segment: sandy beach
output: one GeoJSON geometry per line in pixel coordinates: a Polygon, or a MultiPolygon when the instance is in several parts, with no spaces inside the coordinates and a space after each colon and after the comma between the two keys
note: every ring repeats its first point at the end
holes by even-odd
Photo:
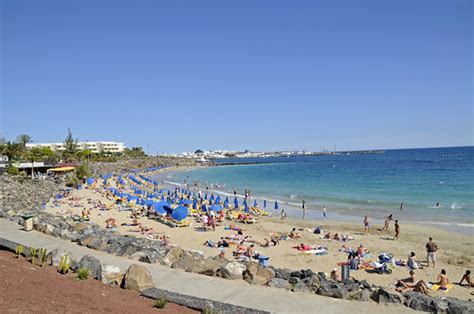
{"type": "MultiPolygon", "coordinates": [[[[417,280],[422,279],[427,282],[434,282],[441,269],[445,269],[451,282],[456,284],[467,270],[474,268],[474,255],[472,250],[474,240],[472,236],[449,231],[419,224],[408,225],[402,224],[399,240],[393,240],[394,230],[392,222],[388,231],[381,231],[383,225],[372,224],[369,236],[364,235],[362,220],[358,223],[326,220],[311,221],[291,218],[281,220],[277,212],[272,210],[273,217],[258,217],[258,224],[235,224],[244,230],[244,234],[256,242],[255,250],[268,257],[271,266],[293,269],[310,269],[328,273],[340,263],[347,261],[347,253],[339,251],[343,245],[355,249],[361,244],[367,248],[374,259],[382,252],[391,253],[396,260],[407,260],[409,254],[413,251],[423,268],[416,270],[417,280]],[[270,238],[271,233],[289,233],[292,228],[296,228],[301,238],[280,241],[277,246],[263,247],[258,243],[270,238]],[[435,268],[425,266],[426,254],[425,245],[431,235],[438,246],[437,263],[435,268]],[[327,247],[327,255],[306,254],[293,248],[301,243],[327,247]],[[345,242],[322,239],[321,235],[327,232],[336,232],[350,235],[355,239],[345,242]],[[315,234],[306,229],[318,226],[322,229],[322,234],[315,234]]],[[[106,196],[98,190],[90,189],[73,190],[74,201],[64,199],[56,208],[48,204],[46,211],[60,215],[80,215],[83,209],[93,207],[86,200],[101,201],[109,210],[91,210],[90,220],[105,228],[107,218],[115,218],[119,233],[150,237],[137,231],[139,227],[122,225],[133,223],[129,211],[119,211],[112,198],[106,196]]],[[[230,230],[225,230],[223,226],[233,222],[226,220],[214,230],[202,231],[202,224],[189,217],[193,222],[190,227],[173,228],[155,220],[144,217],[139,220],[142,225],[152,229],[152,235],[164,234],[169,236],[171,244],[180,246],[185,249],[202,251],[208,256],[219,255],[219,249],[207,246],[203,243],[209,240],[216,242],[222,237],[230,237],[238,232],[230,230]]],[[[352,277],[382,286],[393,287],[397,279],[408,278],[408,267],[392,267],[393,272],[389,274],[373,273],[365,270],[351,271],[352,277]]],[[[456,297],[462,299],[471,299],[473,289],[456,285],[447,292],[431,291],[431,295],[436,296],[456,297]]],[[[226,258],[233,260],[232,252],[235,246],[224,249],[226,258]]],[[[165,171],[177,171],[176,167],[165,171]]]]}

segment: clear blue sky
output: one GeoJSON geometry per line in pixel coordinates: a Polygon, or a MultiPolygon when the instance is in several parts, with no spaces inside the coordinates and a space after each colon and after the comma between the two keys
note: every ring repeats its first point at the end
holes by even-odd
{"type": "Polygon", "coordinates": [[[295,149],[318,150],[322,147],[344,149],[420,147],[473,145],[473,6],[470,0],[358,1],[135,1],[116,3],[112,1],[24,1],[2,0],[1,5],[1,47],[2,59],[1,130],[8,140],[21,133],[31,134],[35,142],[64,141],[68,125],[80,140],[123,140],[128,146],[141,145],[151,153],[191,151],[198,148],[266,150],[295,149]]]}

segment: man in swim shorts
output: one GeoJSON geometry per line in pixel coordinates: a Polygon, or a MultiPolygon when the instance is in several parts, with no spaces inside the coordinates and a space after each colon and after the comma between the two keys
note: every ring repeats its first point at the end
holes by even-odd
{"type": "Polygon", "coordinates": [[[426,245],[427,253],[427,264],[428,268],[430,265],[430,261],[432,262],[433,266],[434,267],[435,267],[436,255],[437,250],[438,250],[437,244],[433,242],[431,237],[429,237],[429,241],[426,245]]]}

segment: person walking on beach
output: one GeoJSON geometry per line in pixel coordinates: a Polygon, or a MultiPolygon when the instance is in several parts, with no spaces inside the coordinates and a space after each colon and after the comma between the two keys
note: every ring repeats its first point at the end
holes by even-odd
{"type": "Polygon", "coordinates": [[[323,218],[327,218],[326,217],[327,212],[326,207],[323,207],[322,211],[323,213],[323,218]]]}
{"type": "Polygon", "coordinates": [[[400,231],[400,227],[398,223],[398,220],[395,220],[395,233],[394,240],[398,240],[400,231]]]}
{"type": "Polygon", "coordinates": [[[400,205],[400,211],[404,210],[403,209],[404,204],[403,201],[400,205]]]}
{"type": "Polygon", "coordinates": [[[303,217],[303,221],[305,218],[306,206],[306,202],[303,198],[302,203],[303,217]]]}
{"type": "Polygon", "coordinates": [[[369,220],[368,216],[365,216],[364,219],[363,224],[364,222],[364,231],[365,235],[368,235],[369,233],[369,220]]]}
{"type": "Polygon", "coordinates": [[[438,247],[436,243],[433,242],[431,237],[429,237],[429,241],[426,245],[427,253],[427,264],[428,268],[430,265],[430,261],[432,262],[433,266],[434,267],[435,267],[436,255],[437,250],[438,252],[438,247]]]}
{"type": "Polygon", "coordinates": [[[236,197],[237,192],[235,188],[233,191],[234,197],[236,197]]]}
{"type": "Polygon", "coordinates": [[[384,231],[388,231],[390,221],[393,220],[393,214],[391,214],[385,218],[385,222],[384,226],[382,230],[384,231]]]}
{"type": "Polygon", "coordinates": [[[281,220],[284,220],[287,216],[287,215],[284,209],[282,209],[281,214],[281,220]]]}

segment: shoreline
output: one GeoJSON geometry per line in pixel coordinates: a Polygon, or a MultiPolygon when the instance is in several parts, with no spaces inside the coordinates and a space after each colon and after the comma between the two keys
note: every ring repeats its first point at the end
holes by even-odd
{"type": "MultiPolygon", "coordinates": [[[[347,209],[339,208],[327,208],[327,218],[322,217],[322,206],[318,206],[321,208],[307,208],[306,213],[305,221],[314,225],[325,223],[327,221],[335,221],[345,223],[351,223],[362,224],[363,214],[358,215],[355,213],[351,214],[347,213],[347,209]]],[[[268,202],[266,210],[272,214],[272,217],[280,217],[280,213],[283,206],[288,216],[294,219],[302,219],[303,213],[301,206],[279,199],[278,196],[264,197],[252,195],[250,199],[253,205],[253,200],[257,200],[259,207],[263,209],[262,205],[265,198],[268,202]],[[279,210],[273,210],[274,201],[278,201],[279,206],[279,210]]],[[[441,221],[437,222],[431,221],[416,222],[408,220],[404,217],[403,222],[403,226],[424,226],[446,231],[454,232],[458,234],[474,236],[474,224],[464,224],[457,222],[445,222],[441,221]]],[[[199,169],[214,167],[207,165],[205,166],[196,166],[172,167],[160,170],[159,173],[152,174],[151,176],[158,176],[168,174],[167,176],[182,173],[199,169]]],[[[208,193],[218,194],[222,196],[228,196],[231,203],[234,197],[233,193],[229,191],[217,189],[209,189],[208,193]]],[[[165,183],[166,188],[177,187],[184,188],[184,183],[175,182],[168,178],[158,178],[165,183]]],[[[384,219],[369,217],[371,222],[381,226],[384,224],[384,219]]],[[[393,210],[394,216],[400,214],[405,215],[407,212],[403,213],[393,210]]],[[[236,194],[240,202],[244,195],[236,194]]],[[[190,190],[194,190],[192,187],[190,190]]]]}

